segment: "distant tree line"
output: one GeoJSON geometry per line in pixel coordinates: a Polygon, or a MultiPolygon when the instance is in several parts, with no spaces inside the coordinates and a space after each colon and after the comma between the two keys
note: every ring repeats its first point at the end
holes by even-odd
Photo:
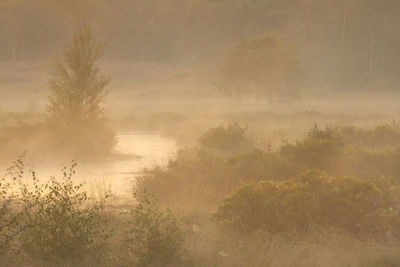
{"type": "Polygon", "coordinates": [[[397,52],[400,42],[400,37],[396,33],[400,26],[400,2],[395,0],[327,0],[323,1],[317,0],[223,0],[219,1],[207,0],[149,0],[145,1],[109,0],[66,1],[44,0],[1,0],[0,8],[0,59],[9,61],[40,59],[63,46],[68,38],[65,33],[70,31],[76,23],[89,22],[101,30],[100,34],[109,42],[110,48],[107,58],[163,62],[218,62],[231,47],[240,39],[271,31],[279,31],[299,46],[306,67],[312,73],[308,82],[316,87],[329,84],[346,89],[351,88],[394,88],[397,82],[400,57],[397,52]]]}

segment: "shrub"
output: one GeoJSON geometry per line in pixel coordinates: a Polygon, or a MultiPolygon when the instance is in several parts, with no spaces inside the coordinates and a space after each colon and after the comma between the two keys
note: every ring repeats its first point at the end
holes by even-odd
{"type": "Polygon", "coordinates": [[[138,191],[138,197],[142,198],[144,190],[148,190],[151,195],[155,195],[160,201],[161,205],[172,208],[186,209],[201,209],[210,210],[225,196],[231,192],[243,183],[241,174],[238,170],[240,164],[235,163],[219,156],[215,157],[214,153],[204,150],[199,150],[193,148],[179,151],[177,159],[171,160],[166,168],[155,168],[145,171],[144,175],[138,179],[137,183],[138,191]]]}
{"type": "Polygon", "coordinates": [[[394,121],[394,123],[378,125],[372,128],[360,128],[352,126],[335,126],[337,127],[327,126],[322,130],[316,123],[309,132],[308,136],[314,139],[321,140],[335,140],[339,143],[346,145],[351,145],[370,150],[374,150],[376,151],[393,147],[400,145],[400,125],[394,121]]]}
{"type": "MultiPolygon", "coordinates": [[[[287,180],[308,169],[320,169],[334,176],[340,176],[351,175],[368,179],[378,179],[382,176],[393,178],[396,182],[400,177],[400,151],[398,147],[373,150],[358,144],[343,133],[345,128],[335,127],[330,127],[321,128],[316,125],[311,129],[305,139],[292,143],[284,143],[276,150],[268,150],[258,149],[251,145],[242,146],[250,149],[226,153],[234,148],[228,148],[245,141],[232,141],[235,140],[251,140],[246,134],[246,130],[235,123],[236,126],[220,127],[210,130],[199,139],[200,146],[180,151],[176,159],[170,161],[166,168],[155,168],[147,171],[139,181],[138,186],[141,192],[145,188],[160,199],[163,205],[176,206],[183,208],[193,206],[213,209],[226,195],[231,193],[239,187],[252,181],[272,180],[277,181],[287,180]]],[[[364,131],[376,131],[373,129],[364,131]]]]}
{"type": "MultiPolygon", "coordinates": [[[[221,125],[208,131],[199,138],[199,146],[187,149],[183,149],[178,152],[176,159],[170,161],[166,169],[157,167],[146,171],[142,177],[138,180],[138,192],[140,197],[145,188],[150,194],[155,195],[161,200],[163,205],[172,206],[179,206],[179,208],[194,207],[199,208],[199,205],[206,209],[218,202],[226,195],[243,183],[243,177],[249,177],[250,175],[240,175],[244,172],[252,173],[253,169],[249,169],[243,164],[238,163],[241,159],[240,154],[255,150],[255,146],[253,141],[247,134],[247,129],[241,126],[237,123],[232,123],[226,127],[221,125]]],[[[251,163],[247,160],[246,165],[251,163]]]]}
{"type": "Polygon", "coordinates": [[[19,237],[21,248],[30,256],[37,259],[47,261],[80,260],[88,253],[93,251],[99,249],[99,245],[106,237],[105,233],[102,229],[102,223],[105,221],[101,219],[100,213],[102,209],[102,204],[98,202],[91,203],[86,192],[82,190],[82,185],[75,185],[72,181],[72,177],[75,172],[76,164],[75,162],[68,171],[64,167],[62,179],[58,180],[53,176],[48,182],[43,184],[39,181],[34,172],[32,172],[32,184],[31,186],[21,182],[20,186],[21,194],[21,208],[18,215],[21,227],[22,227],[19,237]]]}
{"type": "Polygon", "coordinates": [[[7,175],[0,177],[0,255],[7,253],[11,243],[14,239],[16,233],[17,225],[17,218],[15,210],[13,208],[14,200],[14,196],[12,193],[12,184],[17,178],[21,178],[21,169],[18,168],[22,163],[21,159],[18,159],[7,171],[7,175]]]}
{"type": "Polygon", "coordinates": [[[160,211],[152,200],[147,195],[130,211],[129,228],[125,236],[124,245],[128,248],[129,254],[134,256],[134,260],[137,266],[176,266],[181,262],[184,250],[183,245],[184,241],[183,237],[183,233],[176,219],[169,210],[164,211],[160,211]]]}
{"type": "Polygon", "coordinates": [[[395,124],[393,125],[381,125],[371,129],[366,129],[350,127],[327,127],[321,130],[316,124],[311,130],[306,138],[293,144],[283,144],[277,152],[280,157],[286,159],[298,171],[310,168],[317,168],[328,172],[334,175],[352,175],[376,178],[382,176],[387,176],[396,178],[400,178],[400,156],[398,144],[396,140],[400,138],[400,132],[395,124]]]}
{"type": "Polygon", "coordinates": [[[240,153],[246,151],[251,151],[254,147],[254,143],[248,135],[247,128],[243,127],[239,124],[235,122],[230,124],[226,127],[223,125],[211,129],[206,132],[199,138],[199,142],[203,147],[216,150],[220,152],[231,153],[240,153]]]}
{"type": "Polygon", "coordinates": [[[335,135],[331,127],[327,127],[322,130],[315,124],[313,128],[309,132],[308,137],[301,141],[298,141],[294,144],[283,144],[279,150],[278,153],[289,161],[299,169],[314,168],[325,170],[329,170],[334,166],[336,166],[336,161],[341,154],[344,146],[339,137],[335,135]]]}
{"type": "Polygon", "coordinates": [[[358,128],[352,126],[342,127],[337,127],[336,131],[341,136],[343,141],[347,144],[350,144],[362,147],[366,149],[379,150],[396,147],[400,145],[400,125],[395,122],[391,124],[385,124],[376,126],[372,129],[358,128]]]}
{"type": "Polygon", "coordinates": [[[274,179],[279,180],[283,180],[293,176],[298,172],[296,166],[290,161],[279,153],[258,149],[253,151],[235,156],[228,159],[228,167],[231,173],[230,177],[238,177],[234,180],[240,181],[242,183],[247,183],[250,181],[256,181],[274,179]]]}
{"type": "Polygon", "coordinates": [[[273,233],[293,231],[300,232],[307,232],[315,226],[320,227],[337,228],[357,234],[362,233],[374,234],[382,236],[387,232],[399,233],[400,217],[395,208],[395,198],[390,193],[380,189],[376,184],[362,179],[350,177],[337,177],[329,176],[323,172],[315,170],[308,170],[296,178],[284,182],[264,181],[245,185],[223,201],[215,215],[215,219],[222,225],[230,227],[240,232],[256,231],[261,229],[273,233]]]}

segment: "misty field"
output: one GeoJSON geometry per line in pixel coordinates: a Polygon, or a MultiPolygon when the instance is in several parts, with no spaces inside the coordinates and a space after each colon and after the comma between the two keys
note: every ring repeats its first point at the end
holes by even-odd
{"type": "MultiPolygon", "coordinates": [[[[75,265],[89,266],[331,266],[397,266],[400,262],[398,246],[400,219],[397,209],[400,204],[399,170],[400,159],[397,149],[400,139],[400,127],[397,122],[399,111],[393,98],[376,97],[379,101],[371,101],[372,95],[358,102],[347,100],[328,101],[311,97],[296,103],[279,103],[269,106],[264,100],[242,99],[226,99],[217,93],[193,96],[197,91],[180,94],[186,86],[201,87],[172,66],[150,64],[147,68],[153,71],[153,77],[134,90],[127,90],[131,81],[121,77],[115,91],[107,97],[106,111],[109,115],[108,123],[117,133],[118,142],[109,155],[92,157],[85,155],[75,156],[65,149],[54,152],[41,125],[47,119],[41,103],[46,101],[45,79],[31,83],[38,90],[38,94],[32,94],[10,82],[6,85],[15,97],[15,108],[2,110],[2,193],[2,259],[10,266],[75,265]],[[69,167],[75,159],[78,164],[71,173],[59,170],[65,165],[69,167]],[[166,83],[165,91],[157,91],[161,83],[166,83]],[[48,180],[54,174],[58,180],[48,180]]],[[[133,63],[115,63],[108,66],[111,72],[129,68],[133,63]]],[[[17,76],[22,67],[17,65],[14,69],[17,76]]],[[[210,85],[203,90],[213,91],[210,85]]]]}
{"type": "Polygon", "coordinates": [[[399,53],[400,3],[394,0],[325,0],[148,0],[144,1],[104,0],[0,0],[0,266],[125,266],[162,267],[167,266],[264,267],[389,267],[400,266],[400,132],[399,53]]]}

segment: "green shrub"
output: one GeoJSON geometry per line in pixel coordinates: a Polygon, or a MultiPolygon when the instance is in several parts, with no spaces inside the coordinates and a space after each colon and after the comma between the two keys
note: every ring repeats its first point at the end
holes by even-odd
{"type": "Polygon", "coordinates": [[[318,140],[327,140],[331,139],[332,140],[336,139],[338,141],[336,142],[341,142],[340,139],[340,138],[337,133],[333,127],[329,125],[322,129],[317,125],[319,124],[314,123],[313,127],[309,130],[308,135],[311,138],[318,140]]]}
{"type": "Polygon", "coordinates": [[[10,200],[7,195],[8,187],[8,186],[4,180],[5,179],[0,179],[0,254],[4,254],[6,250],[10,241],[11,241],[12,236],[10,232],[10,215],[11,213],[9,205],[10,204],[10,200]]]}
{"type": "MultiPolygon", "coordinates": [[[[272,180],[279,181],[287,180],[308,169],[320,169],[334,176],[351,176],[362,177],[366,179],[378,179],[383,176],[392,178],[398,183],[400,179],[400,151],[397,147],[373,150],[358,143],[343,133],[346,127],[329,127],[321,128],[316,125],[311,129],[305,139],[292,143],[283,143],[277,150],[267,149],[269,150],[258,149],[253,146],[245,146],[252,149],[226,153],[226,148],[236,143],[226,136],[228,132],[239,132],[235,136],[245,136],[245,129],[237,125],[236,130],[228,131],[229,127],[221,127],[210,130],[199,141],[201,146],[179,151],[177,158],[171,161],[166,168],[155,168],[147,171],[139,181],[138,186],[141,192],[145,187],[152,194],[157,195],[161,202],[169,207],[174,206],[181,208],[201,205],[213,208],[228,194],[230,194],[239,187],[252,181],[272,180]]],[[[365,132],[376,132],[378,127],[371,130],[365,130],[365,132]]],[[[246,136],[244,140],[250,140],[246,136]]]]}
{"type": "Polygon", "coordinates": [[[21,159],[19,159],[7,170],[7,174],[3,176],[0,176],[0,255],[7,253],[10,247],[10,243],[14,240],[16,234],[17,224],[17,218],[16,213],[13,207],[15,201],[14,196],[12,192],[12,186],[16,179],[21,177],[21,170],[18,168],[22,163],[21,159]]]}
{"type": "Polygon", "coordinates": [[[298,171],[310,168],[318,168],[334,175],[353,175],[365,177],[372,177],[376,178],[382,176],[400,178],[400,150],[398,146],[400,138],[400,131],[398,125],[395,124],[391,125],[381,125],[371,129],[367,129],[351,127],[327,127],[321,130],[316,124],[311,130],[306,138],[293,144],[283,144],[277,152],[280,157],[285,159],[298,171]]]}
{"type": "Polygon", "coordinates": [[[157,207],[154,202],[149,199],[148,195],[147,195],[130,211],[129,228],[125,235],[124,245],[128,250],[128,254],[132,256],[136,266],[175,266],[181,263],[183,255],[183,244],[184,242],[183,233],[177,220],[169,210],[164,211],[160,211],[157,207]]]}
{"type": "Polygon", "coordinates": [[[248,135],[247,128],[243,127],[238,123],[234,122],[225,127],[224,125],[219,126],[211,129],[204,133],[199,139],[199,144],[205,148],[212,149],[216,150],[220,152],[231,153],[240,153],[246,151],[251,151],[254,147],[254,143],[248,135]]]}
{"type": "Polygon", "coordinates": [[[338,158],[341,154],[344,146],[340,138],[336,135],[331,127],[327,127],[322,130],[315,124],[305,139],[292,144],[283,144],[280,148],[278,152],[281,156],[285,158],[299,169],[299,170],[309,168],[316,168],[324,170],[329,170],[333,168],[337,165],[336,162],[338,158]]]}
{"type": "Polygon", "coordinates": [[[72,177],[75,172],[76,164],[75,162],[68,171],[64,167],[62,179],[57,180],[54,176],[47,183],[40,183],[34,172],[32,172],[32,185],[20,182],[20,210],[18,215],[21,228],[19,236],[20,245],[23,251],[33,258],[45,261],[62,261],[67,260],[78,261],[88,254],[100,249],[100,244],[107,237],[102,227],[104,221],[101,217],[102,205],[100,202],[93,202],[87,197],[87,192],[82,190],[82,185],[75,185],[72,181],[72,177]]]}
{"type": "Polygon", "coordinates": [[[231,157],[227,161],[227,168],[231,174],[229,176],[234,180],[240,181],[242,184],[251,181],[270,180],[268,179],[284,180],[297,174],[299,169],[286,157],[283,156],[279,153],[257,149],[257,150],[231,157]]]}
{"type": "Polygon", "coordinates": [[[310,170],[305,172],[298,177],[284,182],[265,181],[257,183],[251,183],[242,187],[223,201],[215,215],[216,220],[222,225],[228,226],[240,232],[247,232],[262,229],[271,233],[289,232],[291,231],[306,232],[315,227],[330,227],[342,229],[356,234],[363,233],[382,236],[387,232],[398,234],[400,222],[400,217],[395,207],[396,202],[391,193],[380,189],[376,184],[362,179],[350,177],[333,177],[317,170],[310,170]]]}
{"type": "Polygon", "coordinates": [[[358,146],[358,147],[371,150],[380,150],[395,147],[400,145],[400,125],[394,121],[394,123],[378,125],[372,128],[362,128],[351,126],[335,126],[337,127],[327,126],[322,130],[316,123],[309,132],[308,136],[314,139],[321,140],[335,140],[339,143],[346,145],[358,146]]]}
{"type": "Polygon", "coordinates": [[[361,128],[357,128],[352,126],[342,127],[337,127],[336,131],[340,135],[342,139],[346,144],[350,144],[362,147],[368,149],[379,150],[396,147],[400,145],[400,125],[395,122],[391,124],[385,124],[376,126],[371,129],[361,128]]]}

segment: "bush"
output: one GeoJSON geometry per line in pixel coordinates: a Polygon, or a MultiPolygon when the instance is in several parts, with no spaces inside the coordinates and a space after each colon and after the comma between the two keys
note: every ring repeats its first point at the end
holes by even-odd
{"type": "Polygon", "coordinates": [[[381,236],[388,232],[399,235],[400,217],[396,208],[396,200],[390,191],[382,190],[374,183],[362,179],[350,177],[337,177],[329,176],[325,173],[315,170],[310,170],[305,172],[298,177],[284,182],[264,181],[245,185],[223,201],[215,215],[215,219],[222,225],[227,226],[239,232],[250,232],[262,229],[271,233],[278,233],[294,231],[299,232],[307,232],[314,227],[337,228],[356,234],[369,234],[381,236]]]}
{"type": "Polygon", "coordinates": [[[216,150],[220,152],[231,153],[239,153],[247,151],[250,151],[255,148],[254,143],[248,135],[247,128],[243,127],[237,123],[231,123],[226,127],[223,125],[211,129],[204,133],[199,139],[199,144],[205,148],[212,149],[216,150]]]}
{"type": "Polygon", "coordinates": [[[301,141],[298,141],[294,144],[286,144],[282,145],[278,152],[282,156],[295,165],[298,170],[309,168],[316,168],[328,171],[336,166],[336,161],[341,154],[344,146],[339,137],[335,135],[331,127],[327,127],[322,130],[315,124],[313,128],[309,131],[308,137],[301,141]]]}
{"type": "Polygon", "coordinates": [[[278,180],[284,180],[297,174],[298,170],[294,164],[287,158],[276,152],[258,149],[247,153],[238,155],[228,159],[228,167],[231,173],[230,178],[237,177],[235,180],[239,180],[242,184],[251,181],[257,181],[273,179],[278,180]]]}
{"type": "MultiPolygon", "coordinates": [[[[252,181],[258,182],[264,180],[285,181],[308,169],[320,169],[334,176],[340,176],[351,175],[368,179],[378,179],[383,176],[393,178],[398,184],[400,177],[400,149],[395,147],[373,150],[356,142],[345,133],[344,127],[329,127],[321,128],[316,125],[311,129],[305,139],[292,143],[284,143],[276,150],[269,149],[265,150],[255,148],[254,143],[249,145],[251,139],[247,136],[245,128],[235,125],[226,127],[221,126],[210,130],[199,139],[200,146],[180,151],[176,159],[170,161],[166,168],[155,168],[147,171],[139,181],[138,186],[141,192],[145,187],[152,194],[157,195],[163,204],[183,208],[193,206],[198,208],[202,205],[211,209],[227,195],[231,193],[239,187],[252,181]],[[239,147],[248,148],[233,152],[235,144],[247,144],[239,147]]],[[[366,133],[370,131],[375,132],[378,127],[371,130],[365,130],[366,133]]],[[[357,137],[353,139],[363,139],[357,137]]]]}
{"type": "Polygon", "coordinates": [[[321,130],[316,124],[311,130],[306,138],[293,144],[283,144],[277,152],[280,157],[286,159],[293,167],[299,171],[309,168],[317,168],[328,172],[334,175],[352,175],[377,178],[381,176],[386,176],[400,179],[400,151],[397,139],[400,138],[400,131],[395,123],[394,125],[381,125],[371,129],[366,129],[350,127],[327,127],[321,130]]]}
{"type": "Polygon", "coordinates": [[[21,192],[20,201],[20,210],[18,215],[21,228],[19,236],[20,246],[27,254],[33,258],[45,261],[49,261],[80,260],[89,253],[98,252],[99,246],[106,236],[102,228],[102,223],[104,223],[100,215],[102,208],[102,204],[98,202],[91,203],[86,192],[82,190],[82,185],[74,185],[72,181],[72,177],[75,172],[76,164],[75,162],[69,170],[63,168],[63,176],[59,182],[54,176],[48,182],[43,184],[39,181],[34,172],[32,172],[32,184],[31,186],[21,182],[20,187],[21,192]]]}
{"type": "Polygon", "coordinates": [[[183,233],[176,219],[169,210],[164,211],[160,211],[146,194],[144,199],[137,204],[130,212],[129,229],[125,235],[124,244],[128,250],[129,255],[133,255],[136,266],[175,266],[181,263],[184,249],[183,246],[184,241],[183,237],[183,233]]]}
{"type": "Polygon", "coordinates": [[[214,153],[209,151],[195,148],[180,150],[176,159],[170,161],[166,168],[155,168],[145,171],[143,176],[137,180],[138,193],[138,197],[142,198],[144,190],[148,190],[151,195],[155,195],[159,199],[161,204],[165,207],[181,209],[212,210],[225,196],[247,181],[243,181],[244,177],[249,177],[251,172],[257,170],[249,169],[245,169],[247,166],[239,162],[215,155],[214,153]]]}
{"type": "Polygon", "coordinates": [[[17,178],[21,178],[20,173],[22,172],[17,168],[22,164],[22,160],[18,159],[13,166],[8,169],[7,175],[0,177],[0,255],[7,253],[11,242],[13,241],[16,234],[17,222],[17,218],[15,210],[13,208],[14,196],[12,193],[12,184],[17,178]]]}
{"type": "Polygon", "coordinates": [[[352,126],[342,127],[337,127],[336,131],[341,135],[342,139],[346,144],[350,144],[362,147],[366,149],[379,150],[391,148],[395,147],[400,145],[400,125],[395,122],[391,124],[387,124],[379,125],[371,129],[357,128],[352,126]]]}

